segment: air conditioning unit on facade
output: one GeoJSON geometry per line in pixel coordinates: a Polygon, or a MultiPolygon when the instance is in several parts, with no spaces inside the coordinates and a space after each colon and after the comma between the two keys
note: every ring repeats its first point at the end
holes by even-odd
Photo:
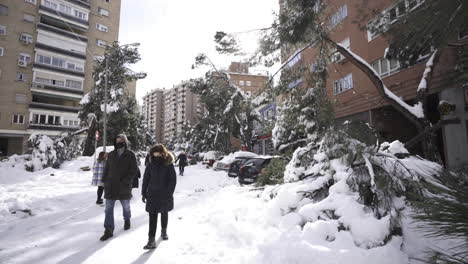
{"type": "Polygon", "coordinates": [[[19,60],[18,62],[18,66],[23,67],[27,67],[28,62],[27,64],[27,62],[23,60],[19,60]]]}

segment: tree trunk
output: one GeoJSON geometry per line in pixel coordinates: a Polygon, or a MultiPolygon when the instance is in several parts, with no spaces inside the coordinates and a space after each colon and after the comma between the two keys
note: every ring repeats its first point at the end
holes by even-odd
{"type": "MultiPolygon", "coordinates": [[[[395,108],[399,112],[415,125],[418,131],[418,135],[410,141],[411,145],[406,143],[407,148],[424,139],[423,146],[423,151],[425,158],[440,163],[442,162],[440,155],[434,142],[434,130],[430,129],[431,125],[425,114],[423,118],[419,118],[389,95],[385,90],[386,88],[381,78],[370,68],[371,66],[364,61],[358,58],[348,50],[335,42],[329,40],[342,55],[347,58],[350,62],[367,75],[385,101],[395,108]]],[[[422,103],[424,110],[426,105],[425,103],[427,95],[427,88],[418,92],[417,100],[422,103]]],[[[426,80],[428,85],[430,79],[428,75],[426,80]]],[[[439,123],[443,125],[444,121],[439,123]]]]}
{"type": "Polygon", "coordinates": [[[95,152],[95,134],[97,130],[98,127],[96,118],[92,118],[92,120],[90,121],[84,148],[83,155],[84,156],[92,156],[95,152]]]}

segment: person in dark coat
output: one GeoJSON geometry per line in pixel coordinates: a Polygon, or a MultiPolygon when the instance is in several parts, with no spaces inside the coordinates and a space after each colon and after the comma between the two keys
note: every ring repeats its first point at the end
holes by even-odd
{"type": "Polygon", "coordinates": [[[176,186],[176,174],[174,166],[174,158],[172,154],[168,152],[166,148],[161,144],[157,144],[149,151],[149,162],[144,172],[142,188],[142,200],[146,205],[146,210],[149,214],[149,225],[148,242],[144,249],[152,249],[156,248],[155,239],[158,212],[161,214],[161,237],[164,241],[168,239],[167,231],[168,219],[168,212],[174,208],[173,194],[176,186]]]}
{"type": "Polygon", "coordinates": [[[119,200],[123,208],[124,226],[124,230],[130,229],[130,221],[131,215],[130,204],[133,179],[137,173],[137,163],[135,154],[128,149],[128,141],[126,135],[121,134],[116,137],[114,144],[115,149],[108,154],[103,176],[105,199],[106,199],[105,210],[105,218],[104,225],[105,229],[104,234],[99,240],[104,241],[113,236],[114,224],[114,206],[116,201],[119,200]]]}
{"type": "Polygon", "coordinates": [[[188,165],[188,161],[187,156],[185,153],[186,152],[181,152],[178,156],[176,162],[176,164],[178,160],[179,164],[179,175],[182,176],[183,176],[184,172],[184,167],[188,165]]]}

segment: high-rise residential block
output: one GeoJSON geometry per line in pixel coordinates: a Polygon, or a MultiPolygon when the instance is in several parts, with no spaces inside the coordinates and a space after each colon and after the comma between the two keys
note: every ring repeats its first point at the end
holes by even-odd
{"type": "Polygon", "coordinates": [[[94,86],[92,75],[95,59],[104,56],[105,44],[110,44],[118,39],[121,0],[1,0],[0,5],[0,156],[24,152],[26,139],[33,133],[40,133],[52,136],[60,136],[63,132],[77,130],[80,126],[78,117],[79,103],[85,93],[89,92],[94,86]]]}
{"type": "Polygon", "coordinates": [[[145,120],[149,129],[155,136],[157,142],[159,143],[163,142],[164,130],[164,90],[160,89],[155,89],[147,93],[143,98],[143,108],[142,112],[145,120]]]}

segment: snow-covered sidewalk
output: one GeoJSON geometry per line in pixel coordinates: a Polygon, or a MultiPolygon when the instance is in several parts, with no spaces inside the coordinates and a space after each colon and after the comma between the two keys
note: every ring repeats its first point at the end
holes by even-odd
{"type": "Polygon", "coordinates": [[[155,263],[234,263],[244,263],[257,254],[254,244],[255,235],[262,219],[257,217],[264,206],[264,202],[256,198],[260,194],[238,186],[236,179],[228,178],[225,172],[216,172],[200,166],[188,166],[184,177],[179,176],[175,196],[175,210],[170,213],[168,232],[170,239],[164,242],[158,241],[158,249],[149,252],[142,249],[147,240],[148,218],[140,198],[140,189],[134,190],[134,197],[132,201],[132,228],[128,231],[124,231],[120,204],[115,207],[116,228],[113,239],[102,243],[99,238],[103,231],[104,207],[94,204],[96,188],[89,185],[91,180],[91,172],[83,172],[79,168],[83,166],[90,166],[93,161],[88,158],[81,158],[77,161],[68,162],[60,170],[48,169],[33,174],[25,172],[20,175],[11,175],[15,170],[11,170],[8,175],[2,173],[2,181],[9,184],[0,184],[0,202],[3,206],[3,213],[0,219],[0,263],[155,263]],[[32,217],[20,211],[16,214],[5,214],[6,206],[11,211],[15,206],[19,209],[31,208],[32,217]]]}

